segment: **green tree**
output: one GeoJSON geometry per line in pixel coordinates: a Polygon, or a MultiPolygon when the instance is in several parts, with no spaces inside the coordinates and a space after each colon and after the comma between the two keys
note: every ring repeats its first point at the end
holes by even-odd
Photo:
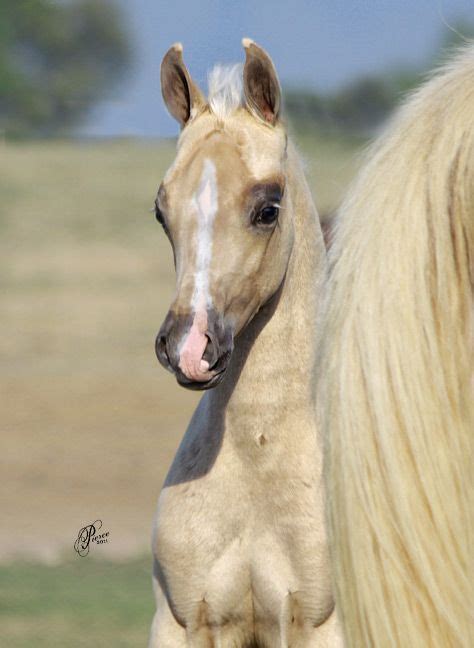
{"type": "MultiPolygon", "coordinates": [[[[288,90],[285,94],[285,105],[291,119],[298,130],[318,129],[343,134],[369,135],[383,122],[394,107],[412,89],[422,82],[424,70],[408,69],[390,71],[379,75],[357,79],[350,84],[334,92],[324,95],[303,90],[288,90]]],[[[474,24],[466,21],[458,21],[442,31],[437,49],[425,66],[425,71],[430,70],[450,56],[454,49],[474,39],[474,24]]]]}
{"type": "Polygon", "coordinates": [[[130,52],[126,35],[119,13],[111,4],[103,0],[77,0],[62,4],[48,0],[3,0],[0,15],[0,129],[8,136],[48,135],[65,132],[80,121],[123,75],[130,61],[130,52]]]}

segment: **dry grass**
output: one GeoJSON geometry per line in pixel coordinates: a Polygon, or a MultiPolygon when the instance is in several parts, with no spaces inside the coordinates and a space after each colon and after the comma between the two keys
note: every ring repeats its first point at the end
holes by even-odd
{"type": "MultiPolygon", "coordinates": [[[[158,366],[153,350],[154,336],[169,305],[174,279],[172,258],[167,241],[149,212],[160,179],[173,157],[173,144],[122,142],[106,143],[47,143],[2,145],[0,159],[0,273],[2,288],[0,341],[3,445],[0,460],[4,486],[1,497],[3,523],[0,533],[0,559],[19,554],[55,561],[65,549],[69,554],[79,527],[100,517],[110,532],[110,544],[96,549],[109,558],[148,550],[151,522],[160,486],[198,396],[179,388],[172,377],[158,366]]],[[[308,159],[308,172],[323,212],[334,206],[356,167],[352,147],[320,140],[303,141],[301,147],[308,159]]]]}

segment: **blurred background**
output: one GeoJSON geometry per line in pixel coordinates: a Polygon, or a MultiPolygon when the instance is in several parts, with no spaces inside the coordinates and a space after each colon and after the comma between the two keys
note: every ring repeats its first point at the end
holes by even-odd
{"type": "Polygon", "coordinates": [[[177,40],[184,44],[187,67],[204,89],[208,70],[216,63],[243,61],[242,36],[250,36],[267,49],[274,60],[283,86],[288,128],[300,147],[321,218],[329,218],[358,166],[359,150],[376,134],[394,108],[452,48],[474,37],[474,0],[329,1],[209,0],[164,3],[151,0],[0,0],[0,124],[1,440],[0,618],[2,646],[145,646],[153,608],[151,585],[150,531],[159,489],[198,397],[178,387],[155,359],[154,338],[172,297],[174,277],[171,249],[150,211],[158,185],[173,157],[178,127],[164,110],[159,89],[159,64],[167,48],[177,40]],[[89,556],[81,558],[72,549],[80,528],[99,518],[110,535],[108,543],[92,547],[89,556]]]}

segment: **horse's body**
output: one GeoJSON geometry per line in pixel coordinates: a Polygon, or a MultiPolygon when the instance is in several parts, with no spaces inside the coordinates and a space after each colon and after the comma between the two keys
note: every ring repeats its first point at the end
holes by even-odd
{"type": "MultiPolygon", "coordinates": [[[[212,221],[212,261],[194,250],[183,260],[190,246],[180,221],[166,217],[166,228],[174,246],[178,280],[177,297],[158,339],[158,354],[162,363],[174,370],[181,382],[215,386],[201,400],[183,440],[160,495],[153,542],[157,607],[150,640],[151,648],[260,646],[325,647],[341,646],[335,615],[325,530],[322,479],[322,455],[318,439],[315,409],[316,317],[325,271],[325,248],[316,213],[296,152],[276,120],[275,81],[273,68],[263,51],[247,42],[246,85],[247,107],[238,102],[220,120],[201,103],[201,113],[184,128],[179,147],[179,158],[165,180],[168,212],[173,211],[173,181],[179,186],[181,203],[188,183],[194,193],[188,204],[202,220],[208,237],[212,221]],[[245,226],[245,240],[238,230],[247,210],[241,194],[250,186],[250,195],[276,191],[274,183],[285,185],[278,202],[282,211],[278,223],[267,223],[272,217],[272,210],[264,212],[265,222],[257,231],[245,226]],[[214,367],[222,367],[223,350],[209,348],[214,340],[227,351],[225,377],[216,387],[214,367]],[[266,104],[259,104],[258,83],[266,85],[266,104]],[[230,256],[238,255],[240,264],[233,270],[226,269],[230,256]],[[260,123],[248,106],[254,99],[260,112],[260,123]],[[229,361],[229,336],[239,334],[229,361]],[[257,62],[258,76],[249,79],[251,62],[257,62]],[[194,264],[195,272],[188,282],[186,264],[194,264]],[[203,285],[212,295],[202,298],[203,285]],[[248,246],[243,256],[238,243],[248,246]],[[223,257],[215,262],[221,244],[223,257]]],[[[172,111],[183,102],[166,93],[185,77],[179,48],[171,52],[172,69],[163,61],[164,97],[172,111]],[[166,77],[180,67],[180,79],[166,77]]],[[[190,95],[195,89],[189,77],[185,78],[190,95]]],[[[197,233],[198,248],[205,235],[197,233]]],[[[183,114],[192,114],[192,105],[183,114]]]]}
{"type": "Polygon", "coordinates": [[[319,403],[324,409],[327,462],[326,471],[337,600],[347,645],[356,648],[472,648],[474,644],[473,499],[474,367],[474,48],[469,49],[416,93],[406,104],[370,152],[369,159],[341,209],[334,237],[324,330],[319,403]]]}

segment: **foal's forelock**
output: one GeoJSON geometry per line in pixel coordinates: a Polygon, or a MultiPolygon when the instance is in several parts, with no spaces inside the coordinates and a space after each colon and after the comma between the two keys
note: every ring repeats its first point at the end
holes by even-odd
{"type": "Polygon", "coordinates": [[[244,104],[244,96],[242,78],[243,64],[237,64],[226,66],[218,64],[210,71],[208,77],[208,104],[210,109],[213,114],[223,121],[244,104]]]}

